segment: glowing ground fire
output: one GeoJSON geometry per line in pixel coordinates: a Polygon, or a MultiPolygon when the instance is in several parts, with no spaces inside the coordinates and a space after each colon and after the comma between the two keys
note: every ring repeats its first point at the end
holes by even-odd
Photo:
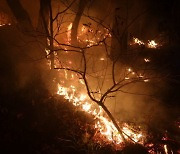
{"type": "MultiPolygon", "coordinates": [[[[58,84],[58,89],[57,94],[63,96],[63,97],[81,110],[93,116],[96,122],[94,126],[95,129],[102,135],[106,138],[108,142],[112,142],[117,144],[116,145],[124,144],[123,143],[124,141],[120,133],[115,126],[112,121],[111,121],[103,110],[101,106],[99,106],[94,102],[90,99],[86,91],[80,92],[78,90],[79,87],[85,87],[83,80],[78,78],[76,79],[77,74],[74,72],[69,72],[68,74],[68,70],[65,69],[61,71],[62,72],[61,76],[61,78],[63,74],[63,78],[67,83],[69,78],[73,78],[73,80],[72,85],[68,86],[67,86],[63,84],[58,84]]],[[[96,38],[98,39],[96,40],[92,37],[84,38],[83,34],[84,35],[87,31],[90,36],[94,32],[92,29],[88,29],[84,26],[82,26],[77,38],[79,42],[86,44],[87,48],[93,45],[99,43],[97,42],[107,37],[112,37],[107,29],[104,29],[103,33],[100,29],[96,34],[96,38]]],[[[133,131],[133,130],[128,124],[124,123],[125,124],[121,124],[121,130],[125,139],[128,140],[132,139],[132,141],[140,143],[143,143],[146,135],[139,131],[133,131]]],[[[72,23],[70,23],[67,27],[67,43],[69,44],[71,41],[71,33],[72,23]]],[[[106,59],[102,57],[101,56],[100,61],[104,61],[106,59]]],[[[133,72],[131,68],[130,68],[126,70],[129,72],[133,72]]]]}
{"type": "MultiPolygon", "coordinates": [[[[78,94],[77,90],[76,92],[76,87],[72,85],[68,88],[61,85],[58,85],[58,89],[57,94],[62,96],[67,100],[73,104],[73,105],[78,107],[82,110],[89,114],[90,114],[96,119],[96,123],[94,127],[96,130],[97,128],[101,135],[105,136],[107,140],[117,144],[119,144],[123,143],[123,140],[117,129],[114,125],[107,117],[103,111],[103,109],[99,106],[96,105],[96,107],[95,107],[95,103],[89,100],[87,94],[85,93],[78,94]]],[[[125,123],[124,123],[122,128],[122,132],[123,132],[126,134],[136,142],[141,143],[143,143],[144,137],[145,137],[142,132],[136,133],[138,132],[133,132],[133,130],[125,123]]],[[[127,139],[129,138],[125,135],[123,136],[127,139]]]]}
{"type": "MultiPolygon", "coordinates": [[[[80,79],[76,76],[79,76],[74,72],[69,71],[65,69],[63,70],[59,70],[61,73],[61,77],[65,81],[61,81],[62,83],[58,84],[58,89],[57,94],[62,96],[71,103],[79,109],[93,116],[96,122],[94,126],[94,130],[95,129],[107,140],[104,142],[109,142],[114,143],[117,145],[122,145],[124,141],[125,140],[121,137],[123,136],[126,140],[135,142],[143,144],[145,140],[145,133],[142,132],[138,130],[133,130],[127,123],[119,124],[122,132],[121,131],[122,135],[117,129],[113,123],[108,117],[103,109],[90,99],[85,89],[85,85],[83,81],[83,79],[80,79]],[[65,84],[70,78],[74,80],[73,81],[72,84],[68,86],[65,84]],[[84,87],[84,91],[79,93],[78,88],[83,86],[84,87]]],[[[96,37],[89,37],[87,38],[83,36],[87,33],[91,36],[94,31],[93,30],[88,28],[88,29],[84,26],[82,26],[77,38],[79,42],[84,44],[88,47],[92,46],[97,43],[101,40],[111,36],[108,30],[104,28],[103,32],[100,30],[95,34],[92,36],[96,35],[96,37]],[[95,39],[93,38],[97,38],[97,40],[95,39]]],[[[67,27],[67,31],[66,35],[67,39],[65,43],[70,44],[71,40],[71,35],[72,23],[70,23],[67,27]]],[[[129,68],[128,67],[127,72],[133,75],[135,74],[132,69],[133,68],[129,68]]],[[[144,43],[140,41],[137,40],[139,39],[134,39],[139,45],[144,43]]],[[[50,51],[46,49],[46,54],[49,55],[50,51]]],[[[103,61],[106,59],[102,57],[98,60],[103,61]]],[[[125,76],[125,80],[129,80],[130,78],[125,76]]],[[[72,61],[70,61],[70,64],[68,61],[68,65],[72,65],[72,61]]],[[[145,60],[148,61],[149,63],[149,60],[145,60]]],[[[66,67],[69,68],[69,66],[66,67]]],[[[55,64],[56,66],[56,61],[55,64]]],[[[143,81],[146,82],[148,81],[143,81]]]]}
{"type": "MultiPolygon", "coordinates": [[[[56,64],[56,59],[54,59],[55,64],[55,68],[60,64],[60,68],[58,72],[61,78],[58,85],[57,94],[61,96],[78,109],[90,115],[95,119],[95,123],[93,127],[96,131],[98,135],[102,137],[96,139],[106,142],[111,143],[116,146],[117,149],[123,147],[125,138],[128,142],[133,142],[143,144],[146,142],[146,136],[147,138],[146,132],[141,130],[139,126],[137,130],[127,123],[118,123],[120,128],[121,132],[119,132],[114,124],[110,119],[106,113],[101,106],[91,100],[87,92],[85,84],[83,78],[79,77],[78,73],[71,71],[70,68],[74,66],[73,60],[65,60],[68,62],[59,62],[58,60],[56,64]]],[[[111,38],[110,32],[106,29],[96,31],[96,32],[92,29],[85,27],[87,26],[82,26],[78,34],[77,39],[80,44],[86,47],[90,47],[98,44],[102,40],[106,38],[111,38]],[[86,36],[88,32],[88,37],[86,36]]],[[[123,79],[128,82],[132,79],[137,78],[145,82],[149,82],[149,79],[143,74],[135,72],[132,68],[126,68],[126,75],[123,79]]],[[[130,45],[136,44],[141,46],[142,45],[148,48],[157,48],[158,44],[153,40],[145,43],[137,38],[134,38],[132,43],[130,45]]],[[[65,42],[66,44],[71,45],[71,36],[72,22],[67,27],[66,37],[65,42]]],[[[151,62],[150,58],[145,57],[143,60],[146,64],[151,62]]],[[[99,61],[103,62],[107,60],[107,57],[100,56],[99,61]]],[[[69,55],[68,49],[65,47],[64,53],[69,55]]],[[[46,53],[48,57],[50,52],[47,48],[46,53]]],[[[166,145],[163,149],[167,149],[166,145]]],[[[51,63],[50,59],[48,62],[51,63]]],[[[56,46],[56,44],[53,45],[56,46]]],[[[50,64],[47,65],[50,66],[50,64]]],[[[56,58],[56,53],[55,56],[56,58]]]]}
{"type": "MultiPolygon", "coordinates": [[[[102,138],[98,138],[106,142],[111,143],[116,146],[121,148],[124,143],[124,137],[128,141],[137,143],[144,144],[147,136],[145,132],[139,129],[136,129],[127,123],[118,123],[121,130],[121,134],[101,106],[91,100],[86,90],[86,86],[83,79],[78,76],[78,73],[73,72],[68,70],[74,64],[72,60],[68,60],[67,64],[62,70],[58,70],[59,74],[60,74],[61,80],[57,86],[58,88],[56,94],[61,96],[70,103],[75,106],[79,110],[83,111],[87,114],[91,115],[94,119],[95,123],[93,127],[96,131],[102,138]],[[71,79],[71,82],[68,80],[71,79]],[[68,83],[70,84],[65,84],[68,83]]],[[[108,29],[104,28],[100,30],[95,31],[92,27],[83,25],[78,33],[77,39],[80,45],[84,46],[88,48],[92,47],[96,45],[101,45],[104,39],[109,38],[111,39],[111,34],[108,29]]],[[[145,74],[138,73],[132,68],[128,66],[126,69],[124,79],[127,82],[137,78],[145,82],[149,82],[149,78],[146,78],[145,74]]],[[[149,40],[146,42],[137,38],[133,37],[132,42],[128,45],[134,45],[143,46],[147,48],[156,49],[160,46],[155,40],[149,40]]],[[[66,28],[66,38],[65,44],[69,45],[67,46],[61,46],[67,55],[68,51],[68,46],[72,46],[71,45],[71,38],[72,22],[66,28]]],[[[59,65],[63,66],[63,64],[58,64],[62,62],[57,60],[58,58],[57,52],[53,52],[55,57],[54,62],[54,67],[59,66],[59,65]]],[[[173,153],[167,143],[162,146],[164,153],[168,154],[169,152],[173,153]]],[[[152,59],[148,57],[144,57],[143,60],[145,64],[150,63],[152,59]]],[[[101,55],[98,60],[102,62],[107,61],[107,57],[101,55]]],[[[46,54],[48,59],[49,58],[52,53],[49,49],[45,49],[46,54]]],[[[11,26],[12,24],[8,22],[6,23],[0,23],[0,27],[7,26],[11,26]]],[[[56,44],[54,40],[54,47],[58,47],[61,45],[56,44]]],[[[51,66],[51,60],[48,60],[48,66],[51,66]]],[[[49,44],[49,40],[47,39],[47,40],[49,44]]],[[[152,143],[152,147],[154,146],[152,143]]]]}
{"type": "Polygon", "coordinates": [[[160,45],[154,40],[148,40],[148,43],[144,42],[141,40],[135,37],[133,37],[133,42],[129,44],[131,45],[135,45],[136,44],[140,46],[143,45],[141,46],[146,46],[148,48],[155,49],[160,45]]]}

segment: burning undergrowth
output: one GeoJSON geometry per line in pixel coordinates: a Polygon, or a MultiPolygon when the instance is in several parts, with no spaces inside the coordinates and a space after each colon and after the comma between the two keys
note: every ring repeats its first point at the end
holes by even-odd
{"type": "MultiPolygon", "coordinates": [[[[148,82],[154,75],[152,71],[147,71],[141,68],[142,69],[137,70],[135,66],[127,65],[121,65],[121,67],[117,66],[113,68],[113,74],[111,68],[113,67],[113,63],[110,59],[108,54],[110,49],[107,46],[103,47],[103,44],[108,44],[109,40],[111,36],[107,29],[101,30],[94,30],[91,28],[83,26],[82,27],[77,38],[79,42],[81,47],[69,47],[71,40],[70,38],[71,34],[72,23],[67,28],[67,38],[64,43],[69,45],[67,45],[56,43],[56,48],[60,47],[61,53],[58,52],[53,54],[56,56],[55,63],[55,68],[57,71],[57,75],[54,80],[54,81],[58,82],[57,90],[57,94],[63,97],[75,106],[76,106],[78,110],[83,111],[90,115],[95,121],[92,126],[95,131],[96,129],[96,134],[93,135],[94,141],[102,145],[109,144],[116,149],[121,149],[126,145],[126,141],[134,143],[138,143],[143,145],[147,144],[148,137],[147,129],[141,127],[134,123],[129,122],[119,121],[118,124],[121,130],[118,130],[114,123],[107,113],[102,106],[106,102],[101,102],[107,99],[111,104],[113,97],[119,98],[112,94],[111,95],[111,90],[115,90],[114,92],[118,93],[119,89],[123,89],[122,87],[127,84],[135,82],[148,82]],[[104,47],[107,50],[103,50],[104,47]],[[110,91],[108,91],[110,86],[110,91]]],[[[146,46],[147,48],[156,49],[159,45],[153,40],[148,42],[146,46]]],[[[146,45],[141,40],[140,42],[137,38],[133,38],[134,44],[140,45],[146,45]]],[[[144,57],[143,61],[146,69],[148,68],[149,58],[144,57]]],[[[47,50],[47,56],[49,56],[50,51],[47,50]]]]}
{"type": "Polygon", "coordinates": [[[97,132],[91,127],[94,125],[94,121],[92,117],[85,113],[79,110],[70,104],[60,96],[51,96],[48,91],[44,89],[42,84],[39,88],[40,83],[39,81],[32,84],[23,89],[8,95],[3,95],[1,98],[1,104],[0,108],[1,120],[2,127],[0,132],[1,152],[6,153],[16,152],[17,153],[34,153],[38,152],[43,153],[70,153],[74,152],[79,153],[86,153],[94,151],[95,148],[97,152],[98,151],[105,151],[109,148],[109,151],[113,152],[112,146],[103,145],[93,142],[95,141],[94,134],[97,132]],[[34,84],[36,85],[34,88],[34,84]]]}
{"type": "MultiPolygon", "coordinates": [[[[156,123],[153,124],[151,119],[153,114],[158,114],[152,118],[165,115],[164,111],[159,104],[147,105],[145,103],[150,103],[156,99],[153,98],[146,101],[144,97],[140,99],[136,99],[127,95],[153,96],[155,92],[151,83],[156,83],[164,74],[156,70],[156,64],[153,63],[157,53],[163,45],[154,40],[143,41],[134,37],[127,46],[127,51],[121,50],[117,54],[118,47],[111,44],[116,36],[110,28],[97,23],[80,23],[79,28],[77,33],[77,37],[73,38],[73,22],[63,23],[61,19],[62,24],[58,23],[55,31],[51,33],[47,40],[48,44],[45,50],[47,60],[47,64],[43,66],[48,73],[50,72],[52,78],[48,81],[51,85],[52,89],[50,94],[42,88],[38,88],[37,83],[32,83],[32,87],[28,87],[26,91],[11,97],[15,99],[15,105],[22,106],[23,102],[27,103],[28,108],[35,113],[36,119],[30,120],[30,129],[24,126],[22,131],[26,131],[26,136],[29,140],[28,132],[38,133],[42,139],[38,142],[42,142],[40,151],[44,150],[48,153],[53,153],[52,149],[59,152],[60,148],[64,152],[90,153],[96,151],[100,153],[105,151],[109,153],[119,152],[123,149],[125,153],[131,149],[138,149],[145,153],[173,153],[179,150],[177,147],[178,143],[164,129],[159,130],[155,129],[161,127],[156,123]],[[149,113],[145,111],[136,116],[138,112],[142,112],[145,108],[149,113]],[[50,132],[54,132],[52,135],[46,135],[50,132]],[[143,121],[138,118],[144,116],[143,121]],[[43,109],[38,111],[35,107],[43,109]],[[50,108],[50,113],[46,110],[50,108]],[[66,30],[61,32],[62,28],[66,30]],[[146,92],[148,93],[141,93],[141,91],[146,92]],[[53,143],[48,144],[51,140],[53,143]],[[115,53],[116,57],[111,53],[115,53]]],[[[22,124],[27,117],[33,117],[27,109],[27,113],[18,109],[18,113],[11,108],[13,115],[9,115],[16,119],[14,124],[18,123],[22,124]]],[[[2,115],[10,114],[6,106],[7,105],[3,104],[2,111],[2,115]]],[[[3,133],[9,123],[3,128],[3,133]]],[[[53,25],[50,25],[50,29],[53,29],[53,25]]],[[[157,83],[162,85],[163,81],[157,83]]],[[[34,140],[30,138],[30,143],[34,140]]],[[[30,147],[30,152],[34,148],[30,147]]],[[[3,138],[8,139],[2,134],[3,138]]],[[[32,145],[37,146],[38,143],[32,145]]],[[[15,138],[19,137],[18,134],[15,138]]]]}
{"type": "MultiPolygon", "coordinates": [[[[72,24],[67,27],[67,39],[65,39],[65,44],[56,43],[55,46],[60,48],[61,52],[54,53],[55,57],[55,68],[57,71],[54,81],[58,82],[57,90],[57,94],[62,96],[71,103],[79,109],[77,110],[84,111],[94,119],[93,129],[97,131],[93,136],[95,143],[99,143],[103,146],[104,145],[109,144],[116,149],[121,149],[126,146],[126,142],[137,143],[147,147],[150,153],[167,150],[167,145],[163,143],[163,148],[158,149],[154,149],[154,144],[149,144],[150,137],[148,131],[148,123],[144,124],[137,124],[137,119],[135,123],[131,122],[133,121],[127,122],[120,120],[117,124],[121,130],[117,130],[116,122],[112,121],[111,116],[104,106],[105,103],[108,107],[109,102],[112,104],[114,98],[118,99],[118,92],[122,90],[125,94],[123,87],[132,83],[140,82],[142,84],[147,84],[152,78],[159,78],[159,74],[151,70],[151,59],[147,57],[142,57],[142,62],[135,62],[127,65],[122,64],[114,66],[114,64],[111,60],[109,54],[111,49],[107,45],[111,36],[110,32],[105,28],[98,30],[94,30],[89,27],[82,26],[77,39],[79,42],[80,47],[75,47],[71,46],[71,38],[70,40],[72,24]]],[[[137,51],[143,46],[152,50],[155,50],[161,47],[153,40],[145,43],[133,37],[133,43],[129,44],[133,49],[133,45],[139,46],[137,51]]],[[[50,51],[47,50],[47,56],[49,56],[50,51]]],[[[136,89],[140,89],[141,86],[137,86],[136,89]]],[[[52,64],[50,60],[48,64],[52,64]]],[[[134,94],[138,94],[138,92],[134,92],[134,94]]],[[[121,113],[120,117],[124,115],[121,113]]],[[[145,90],[145,87],[141,88],[145,90]]],[[[157,108],[157,105],[153,106],[157,108]]]]}

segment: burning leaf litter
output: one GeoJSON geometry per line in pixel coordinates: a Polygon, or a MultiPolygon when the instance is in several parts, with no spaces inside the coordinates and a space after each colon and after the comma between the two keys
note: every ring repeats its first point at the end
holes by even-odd
{"type": "MultiPolygon", "coordinates": [[[[124,141],[121,135],[113,123],[108,117],[101,107],[91,100],[88,95],[85,89],[85,84],[83,79],[79,77],[77,73],[73,72],[70,73],[67,68],[71,68],[67,65],[64,70],[59,70],[61,78],[63,79],[58,85],[57,94],[63,97],[75,106],[80,110],[85,112],[90,115],[94,117],[95,123],[94,128],[101,137],[96,139],[99,140],[113,144],[117,148],[121,149],[124,143],[124,141]],[[70,83],[69,80],[74,80],[70,83]],[[72,85],[66,84],[68,82],[72,85]]],[[[83,25],[77,38],[79,42],[86,45],[86,47],[90,47],[99,43],[102,39],[107,38],[111,36],[108,30],[103,31],[98,31],[94,33],[95,31],[84,26],[83,25]],[[86,32],[94,37],[85,37],[86,32]],[[93,36],[96,35],[96,37],[93,36]]],[[[126,123],[118,123],[121,129],[124,138],[129,141],[133,141],[140,144],[145,144],[147,136],[145,130],[138,129],[134,129],[126,123]]],[[[139,73],[135,72],[132,68],[127,68],[126,76],[123,78],[126,80],[131,80],[131,75],[141,79],[145,82],[149,82],[149,79],[144,76],[146,75],[139,73]]],[[[137,38],[133,38],[134,42],[130,45],[136,44],[145,46],[148,48],[152,48],[156,49],[159,45],[153,40],[145,43],[137,38]]],[[[70,23],[67,28],[67,38],[66,43],[71,45],[71,35],[72,23],[70,23]]],[[[153,149],[154,144],[149,144],[148,147],[150,148],[149,153],[155,153],[153,149]]],[[[168,154],[168,146],[164,144],[164,152],[168,154]]],[[[144,62],[148,63],[151,61],[150,58],[144,58],[144,62]]],[[[103,57],[100,57],[99,60],[104,61],[107,59],[103,57]]],[[[67,61],[68,65],[74,64],[72,61],[67,61]]],[[[65,47],[65,53],[68,54],[68,49],[65,47]]],[[[48,56],[51,51],[48,50],[46,52],[48,56]]]]}
{"type": "MultiPolygon", "coordinates": [[[[74,86],[70,86],[69,88],[64,87],[60,85],[58,85],[58,90],[57,94],[62,96],[70,102],[75,106],[80,107],[80,109],[93,116],[96,121],[96,123],[94,127],[96,129],[107,139],[107,141],[115,143],[118,145],[123,144],[123,140],[121,136],[118,131],[114,125],[107,117],[100,106],[95,105],[92,101],[88,100],[88,98],[87,94],[78,94],[78,92],[76,92],[76,88],[74,86]]],[[[122,128],[122,132],[123,132],[133,139],[135,142],[140,143],[144,143],[145,136],[146,135],[141,132],[133,132],[129,125],[125,123],[124,123],[122,128]]],[[[123,136],[127,139],[129,138],[125,135],[123,136]]]]}
{"type": "Polygon", "coordinates": [[[159,47],[160,45],[154,40],[148,40],[148,42],[146,42],[146,43],[141,40],[140,40],[137,38],[133,37],[133,42],[129,44],[131,45],[135,45],[136,44],[140,46],[144,46],[148,48],[155,49],[159,47]]]}

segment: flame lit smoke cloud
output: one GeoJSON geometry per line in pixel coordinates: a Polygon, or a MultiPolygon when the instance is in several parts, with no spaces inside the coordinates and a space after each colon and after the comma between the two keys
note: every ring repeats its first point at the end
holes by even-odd
{"type": "MultiPolygon", "coordinates": [[[[90,99],[85,88],[85,84],[81,76],[77,73],[70,71],[71,69],[81,71],[84,63],[82,61],[82,55],[78,55],[78,51],[74,54],[71,50],[72,48],[54,43],[54,46],[58,48],[60,46],[63,52],[59,53],[54,52],[56,57],[55,62],[55,68],[62,68],[58,70],[59,74],[60,81],[59,81],[57,94],[62,96],[79,109],[91,115],[96,119],[96,123],[94,127],[104,137],[106,142],[115,143],[116,146],[122,147],[123,141],[122,137],[114,125],[108,117],[101,107],[100,107],[90,99]]],[[[111,73],[112,64],[104,51],[103,42],[100,41],[104,39],[108,42],[107,45],[107,53],[110,50],[111,34],[108,29],[104,28],[95,28],[80,24],[77,39],[80,47],[87,48],[86,55],[88,60],[87,67],[87,76],[89,83],[90,89],[92,89],[94,97],[99,99],[102,95],[112,83],[111,78],[112,80],[111,73]]],[[[122,78],[124,83],[130,82],[137,79],[141,81],[146,84],[150,82],[150,76],[142,71],[138,71],[132,66],[125,65],[127,66],[119,66],[123,68],[121,71],[117,71],[117,75],[119,73],[119,77],[122,78]]],[[[122,132],[124,132],[124,137],[129,141],[128,135],[134,141],[143,145],[147,136],[146,131],[139,128],[135,130],[132,126],[124,122],[118,123],[121,127],[122,132]]],[[[138,45],[139,47],[143,46],[147,48],[155,49],[161,46],[154,40],[149,40],[147,43],[134,37],[132,41],[129,45],[131,46],[138,45]]],[[[65,28],[64,34],[62,41],[66,44],[71,45],[71,36],[72,22],[67,22],[65,28]]],[[[118,99],[124,100],[124,102],[132,102],[129,106],[134,106],[133,103],[134,103],[133,98],[128,97],[128,101],[126,101],[126,98],[121,96],[114,96],[118,99]]],[[[145,57],[141,59],[144,61],[144,65],[151,63],[151,58],[145,57]]],[[[112,105],[108,105],[113,100],[109,99],[106,102],[107,106],[111,108],[112,105]]],[[[157,105],[152,105],[149,109],[150,112],[151,108],[157,108],[157,105]]],[[[148,89],[143,86],[140,86],[141,90],[148,89]]],[[[144,107],[148,108],[145,104],[148,102],[140,104],[144,107]]],[[[50,52],[48,49],[46,52],[48,56],[50,52]]],[[[128,110],[127,105],[123,106],[128,110]]],[[[146,100],[140,99],[140,102],[146,100]]],[[[120,69],[118,65],[116,69],[120,69]]],[[[140,87],[136,86],[136,87],[137,89],[140,87]]],[[[123,113],[121,116],[125,116],[123,113]]]]}
{"type": "MultiPolygon", "coordinates": [[[[57,94],[62,96],[74,105],[80,107],[80,109],[88,113],[89,114],[93,115],[97,122],[94,127],[94,128],[99,130],[100,134],[104,136],[108,140],[106,141],[114,142],[118,145],[123,143],[123,139],[114,125],[107,117],[106,113],[102,109],[89,99],[89,97],[86,93],[84,82],[79,76],[78,74],[73,72],[69,72],[69,71],[65,69],[63,70],[59,70],[62,79],[58,86],[58,90],[57,94]],[[66,85],[67,81],[71,84],[66,85]],[[80,91],[77,89],[81,89],[80,91]]],[[[90,36],[94,32],[91,28],[90,31],[86,26],[82,26],[80,30],[79,34],[77,38],[81,44],[86,44],[86,47],[90,47],[97,44],[101,40],[106,37],[111,38],[110,34],[107,29],[97,31],[97,37],[92,37],[85,38],[88,31],[90,36]]],[[[144,143],[146,137],[145,132],[133,130],[128,124],[124,123],[121,129],[126,135],[123,136],[128,139],[127,135],[134,141],[140,143],[144,143]]],[[[144,80],[144,82],[150,81],[140,73],[134,72],[132,68],[125,68],[126,75],[124,77],[125,82],[133,79],[134,78],[140,78],[144,80]]],[[[93,68],[99,69],[103,68],[102,66],[106,63],[110,63],[105,55],[101,54],[99,58],[94,61],[100,61],[99,66],[94,64],[93,68]]],[[[64,68],[71,68],[75,67],[74,64],[74,60],[69,58],[70,59],[65,61],[60,60],[64,68]]],[[[67,27],[67,36],[66,43],[70,45],[71,39],[71,32],[72,24],[70,23],[67,27]]],[[[89,74],[97,76],[102,76],[103,71],[100,70],[99,73],[94,73],[99,71],[92,71],[92,68],[88,68],[89,74]]],[[[97,88],[96,82],[93,78],[89,77],[91,81],[90,84],[92,87],[92,89],[97,88]]],[[[134,37],[134,44],[142,45],[146,44],[134,37]]],[[[145,63],[149,63],[151,59],[144,58],[145,63]]],[[[106,87],[108,82],[108,75],[105,75],[106,87]]],[[[89,53],[91,58],[93,55],[93,51],[92,53],[91,48],[89,53]]],[[[107,88],[103,87],[103,88],[99,89],[99,93],[107,88]]],[[[59,58],[57,58],[56,68],[59,64],[59,58]]],[[[104,68],[107,72],[111,69],[104,68]]],[[[97,53],[94,53],[94,55],[97,59],[97,53]]],[[[50,51],[46,50],[48,56],[50,51]]],[[[65,53],[69,53],[67,48],[65,53]]],[[[156,43],[151,45],[155,45],[154,48],[156,48],[156,43]]],[[[96,97],[98,97],[98,93],[97,95],[96,97]]],[[[67,58],[62,58],[65,59],[67,58]]]]}

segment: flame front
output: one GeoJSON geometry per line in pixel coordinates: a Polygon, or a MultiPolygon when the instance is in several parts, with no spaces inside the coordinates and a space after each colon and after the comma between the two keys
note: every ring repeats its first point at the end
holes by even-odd
{"type": "Polygon", "coordinates": [[[133,40],[133,44],[144,45],[145,43],[137,38],[134,37],[133,40]]]}
{"type": "Polygon", "coordinates": [[[142,46],[142,45],[147,47],[148,48],[155,49],[160,46],[159,45],[155,40],[148,40],[148,42],[144,42],[141,40],[135,37],[133,37],[133,42],[129,44],[132,45],[137,45],[142,46]]]}
{"type": "MultiPolygon", "coordinates": [[[[99,136],[101,136],[101,142],[103,141],[102,140],[106,142],[113,143],[113,145],[117,145],[117,147],[121,147],[124,143],[124,138],[123,140],[122,135],[126,140],[135,142],[142,143],[144,142],[145,136],[142,132],[133,130],[130,126],[126,123],[121,124],[121,130],[122,134],[118,131],[114,124],[107,115],[104,111],[101,106],[99,106],[94,102],[90,99],[86,91],[84,80],[78,76],[78,74],[74,72],[71,72],[65,69],[61,70],[59,70],[60,75],[62,79],[58,85],[58,87],[57,94],[62,96],[71,103],[79,109],[91,115],[95,120],[94,128],[99,136]]],[[[78,41],[81,45],[85,45],[86,47],[90,47],[94,45],[99,45],[101,40],[112,37],[108,29],[103,29],[95,31],[90,27],[86,26],[82,26],[77,37],[78,41]],[[88,37],[84,34],[88,33],[88,37]]],[[[70,44],[71,42],[71,35],[72,23],[70,23],[66,28],[67,31],[66,36],[66,44],[70,44]]],[[[73,60],[68,60],[64,62],[62,61],[60,65],[66,66],[63,68],[71,68],[73,64],[74,65],[75,65],[73,60]]],[[[128,68],[127,70],[128,74],[136,75],[132,68],[128,68]]],[[[98,59],[102,62],[107,61],[107,57],[106,59],[103,54],[98,59]]],[[[137,39],[133,39],[140,45],[144,45],[144,43],[137,39]]],[[[47,48],[46,52],[47,56],[50,53],[48,49],[47,48]]],[[[130,77],[125,77],[126,80],[130,80],[130,77]]],[[[67,54],[66,50],[64,54],[67,54]]],[[[55,60],[55,64],[56,66],[56,62],[55,60]]],[[[65,56],[67,55],[62,55],[65,56]]]]}
{"type": "Polygon", "coordinates": [[[148,47],[151,48],[157,48],[158,44],[154,41],[156,40],[152,40],[148,42],[148,47]]]}
{"type": "MultiPolygon", "coordinates": [[[[73,104],[75,106],[79,107],[79,109],[93,116],[96,122],[94,127],[100,134],[106,138],[108,142],[112,142],[117,144],[116,145],[122,144],[123,143],[123,139],[111,120],[110,121],[101,107],[96,105],[95,103],[88,99],[88,95],[83,93],[78,93],[76,87],[72,85],[68,88],[63,86],[59,84],[57,94],[62,96],[67,100],[73,104]]],[[[127,134],[133,141],[140,143],[143,143],[143,138],[144,138],[141,132],[140,133],[136,133],[132,130],[128,124],[124,123],[122,128],[122,132],[124,132],[124,137],[128,140],[127,134]]]]}
{"type": "Polygon", "coordinates": [[[67,39],[69,45],[71,41],[71,35],[72,23],[70,23],[67,28],[67,37],[68,41],[67,39]]]}

